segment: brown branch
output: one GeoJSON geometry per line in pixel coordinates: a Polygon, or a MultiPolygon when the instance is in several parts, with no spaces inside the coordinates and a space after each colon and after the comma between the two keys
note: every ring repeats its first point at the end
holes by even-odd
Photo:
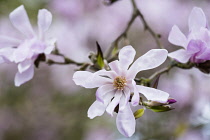
{"type": "Polygon", "coordinates": [[[160,34],[155,33],[151,27],[149,26],[140,10],[138,9],[136,4],[135,0],[131,0],[132,2],[133,7],[136,12],[134,13],[138,13],[137,14],[140,18],[144,26],[144,29],[148,31],[152,36],[154,39],[156,43],[159,48],[164,49],[164,48],[159,39],[160,39],[160,34]]]}

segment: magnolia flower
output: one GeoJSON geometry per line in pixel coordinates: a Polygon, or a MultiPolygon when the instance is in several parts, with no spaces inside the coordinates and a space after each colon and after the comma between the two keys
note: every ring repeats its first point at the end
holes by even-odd
{"type": "Polygon", "coordinates": [[[39,10],[38,17],[38,34],[35,34],[34,30],[33,30],[27,14],[23,5],[17,8],[12,12],[10,14],[10,19],[13,26],[25,36],[25,38],[21,40],[19,39],[6,36],[0,36],[0,61],[1,63],[6,62],[13,62],[18,64],[18,72],[16,73],[15,80],[15,84],[17,87],[33,78],[34,72],[34,62],[38,56],[38,55],[43,53],[46,54],[50,54],[54,47],[55,39],[50,39],[46,40],[44,34],[45,36],[45,33],[48,29],[52,21],[52,15],[49,11],[45,9],[39,10]]]}
{"type": "Polygon", "coordinates": [[[186,37],[180,30],[176,25],[173,26],[168,38],[169,42],[175,45],[181,46],[185,49],[180,49],[171,53],[169,53],[169,56],[175,59],[180,62],[185,63],[189,61],[196,63],[201,63],[207,61],[205,60],[210,60],[210,33],[207,26],[207,23],[205,15],[201,8],[194,7],[190,15],[188,20],[189,32],[188,36],[186,37]]]}
{"type": "Polygon", "coordinates": [[[139,58],[131,65],[134,59],[136,52],[132,46],[126,46],[121,49],[119,53],[119,60],[114,61],[109,63],[110,71],[102,70],[93,73],[85,71],[78,71],[73,75],[73,79],[76,84],[82,86],[86,88],[94,88],[99,87],[96,92],[96,100],[90,107],[88,111],[88,117],[92,119],[97,116],[101,116],[105,111],[112,116],[115,108],[119,104],[119,109],[118,114],[116,120],[116,124],[119,131],[121,133],[125,136],[128,137],[132,136],[135,131],[135,119],[130,106],[129,100],[131,96],[131,93],[133,93],[131,100],[131,105],[135,106],[139,104],[140,97],[139,93],[143,94],[147,99],[160,102],[166,102],[169,96],[169,94],[165,92],[155,89],[138,85],[136,85],[134,79],[139,71],[155,68],[161,64],[166,60],[167,56],[167,50],[163,49],[155,49],[151,50],[139,58]]]}

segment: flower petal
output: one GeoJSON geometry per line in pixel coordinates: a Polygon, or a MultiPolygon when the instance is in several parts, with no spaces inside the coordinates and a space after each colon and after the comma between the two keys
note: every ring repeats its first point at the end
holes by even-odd
{"type": "Polygon", "coordinates": [[[187,53],[187,51],[183,49],[179,49],[179,50],[169,53],[168,56],[182,63],[184,63],[188,62],[191,56],[191,54],[187,53]]]}
{"type": "Polygon", "coordinates": [[[96,94],[96,96],[97,100],[102,102],[103,104],[103,96],[107,93],[114,90],[113,84],[109,84],[101,86],[97,89],[96,94]]]}
{"type": "Polygon", "coordinates": [[[48,55],[49,54],[52,52],[55,47],[55,44],[57,40],[54,38],[50,38],[52,39],[48,39],[47,42],[46,46],[47,46],[45,50],[44,49],[44,53],[48,55]]]}
{"type": "Polygon", "coordinates": [[[104,70],[100,70],[94,73],[101,76],[105,76],[108,77],[112,79],[114,79],[117,75],[115,71],[108,71],[104,70]]]}
{"type": "Polygon", "coordinates": [[[186,47],[187,42],[187,38],[186,37],[175,24],[172,28],[171,32],[169,33],[169,37],[168,38],[169,42],[175,45],[179,46],[186,47]]]}
{"type": "Polygon", "coordinates": [[[30,68],[31,65],[33,65],[33,61],[29,59],[26,60],[18,64],[18,69],[19,73],[21,73],[25,71],[30,68]]]}
{"type": "Polygon", "coordinates": [[[138,91],[139,92],[145,96],[148,100],[161,102],[163,103],[167,102],[169,95],[169,94],[163,91],[156,89],[148,87],[138,85],[136,86],[138,91]]]}
{"type": "Polygon", "coordinates": [[[120,133],[124,135],[126,137],[131,137],[134,133],[135,132],[135,128],[136,122],[132,111],[130,107],[129,102],[124,109],[125,110],[120,110],[118,113],[116,120],[116,124],[118,129],[120,133]]]}
{"type": "Polygon", "coordinates": [[[50,11],[49,13],[49,11],[45,9],[41,9],[40,11],[39,9],[38,18],[38,24],[40,36],[40,38],[43,38],[43,33],[45,33],[49,28],[51,24],[52,20],[52,15],[50,11]]]}
{"type": "Polygon", "coordinates": [[[131,103],[134,107],[135,106],[139,105],[139,102],[140,98],[139,93],[137,89],[135,81],[133,79],[132,83],[134,95],[132,96],[131,103]]]}
{"type": "Polygon", "coordinates": [[[30,68],[29,68],[25,71],[22,73],[17,72],[15,76],[15,86],[19,86],[28,81],[32,79],[34,75],[34,66],[32,65],[31,64],[30,68]]]}
{"type": "Polygon", "coordinates": [[[0,48],[9,47],[17,47],[21,42],[19,39],[13,38],[6,36],[0,36],[0,48]]]}
{"type": "Polygon", "coordinates": [[[27,41],[23,42],[25,43],[20,44],[20,45],[16,50],[15,48],[14,55],[14,61],[17,63],[24,61],[28,56],[33,55],[30,53],[33,53],[30,48],[30,43],[27,41]]]}
{"type": "Polygon", "coordinates": [[[113,112],[115,108],[119,103],[122,95],[122,91],[121,90],[117,90],[117,92],[115,94],[114,98],[110,103],[106,109],[107,113],[108,113],[112,116],[113,116],[113,112]]]}
{"type": "Polygon", "coordinates": [[[199,31],[201,27],[206,27],[207,25],[206,17],[202,9],[197,7],[194,7],[189,17],[188,23],[189,27],[189,30],[193,32],[197,32],[199,31]]]}
{"type": "Polygon", "coordinates": [[[105,106],[106,104],[106,106],[110,103],[114,96],[116,92],[116,90],[112,90],[114,91],[111,91],[107,93],[103,96],[103,102],[105,106]]]}
{"type": "Polygon", "coordinates": [[[111,79],[99,76],[96,74],[90,72],[84,71],[78,71],[74,73],[73,77],[73,81],[74,81],[76,85],[78,85],[82,86],[86,88],[93,88],[100,87],[100,86],[112,83],[112,80],[111,79]]]}
{"type": "Polygon", "coordinates": [[[102,103],[96,100],[90,107],[88,110],[88,117],[91,119],[95,118],[94,117],[103,115],[104,111],[105,113],[106,106],[102,103]]]}
{"type": "Polygon", "coordinates": [[[129,66],[133,61],[136,53],[135,49],[131,46],[126,46],[122,48],[119,53],[119,59],[120,67],[124,69],[122,70],[127,70],[129,66]]]}
{"type": "Polygon", "coordinates": [[[12,12],[10,14],[10,19],[14,27],[16,28],[25,35],[30,38],[32,38],[34,36],[34,32],[32,28],[31,24],[28,18],[28,16],[25,9],[23,5],[21,5],[12,12]]]}
{"type": "Polygon", "coordinates": [[[4,62],[13,62],[14,60],[13,54],[15,50],[16,49],[8,47],[6,48],[1,48],[0,51],[0,55],[2,58],[4,62]]]}
{"type": "Polygon", "coordinates": [[[202,53],[196,56],[196,59],[206,60],[210,60],[210,48],[206,48],[206,50],[202,53]]]}
{"type": "Polygon", "coordinates": [[[120,100],[119,106],[119,110],[123,110],[126,106],[130,98],[130,92],[129,88],[125,87],[123,91],[123,94],[120,100]]]}
{"type": "Polygon", "coordinates": [[[167,50],[163,49],[153,49],[149,51],[145,54],[137,59],[132,65],[128,71],[128,76],[130,79],[134,79],[136,75],[139,71],[147,70],[148,69],[152,69],[157,67],[163,63],[166,59],[168,54],[167,50]]]}
{"type": "Polygon", "coordinates": [[[116,72],[118,74],[122,73],[121,72],[120,64],[118,60],[116,60],[108,64],[111,69],[112,70],[116,72]]]}

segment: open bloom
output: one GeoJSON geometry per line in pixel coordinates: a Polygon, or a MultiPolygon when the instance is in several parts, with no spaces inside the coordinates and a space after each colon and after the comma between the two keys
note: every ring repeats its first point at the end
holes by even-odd
{"type": "Polygon", "coordinates": [[[169,56],[175,59],[180,62],[185,63],[189,61],[196,63],[201,63],[207,61],[205,60],[210,60],[210,33],[207,26],[207,23],[205,15],[201,8],[194,7],[190,15],[188,20],[189,32],[188,36],[186,37],[180,30],[176,25],[173,26],[168,38],[169,42],[175,45],[181,46],[185,49],[180,49],[171,53],[169,53],[169,56]]]}
{"type": "Polygon", "coordinates": [[[73,79],[76,84],[82,86],[86,88],[94,88],[99,87],[96,92],[96,100],[91,106],[88,111],[88,117],[92,119],[97,116],[101,116],[105,111],[112,116],[115,109],[118,104],[119,106],[118,114],[116,120],[116,124],[118,129],[124,136],[128,137],[132,136],[135,131],[135,119],[130,106],[129,100],[131,99],[131,103],[134,107],[139,104],[140,97],[139,93],[143,94],[148,100],[150,100],[162,102],[166,102],[169,96],[169,94],[165,92],[155,89],[138,85],[136,85],[134,79],[139,71],[155,68],[161,64],[166,60],[168,52],[164,49],[155,49],[151,50],[139,58],[131,65],[134,59],[136,52],[132,46],[125,46],[120,50],[119,55],[119,60],[114,61],[109,63],[110,71],[102,70],[93,73],[85,71],[78,71],[74,73],[73,79]],[[131,93],[133,93],[132,99],[131,93]]]}
{"type": "Polygon", "coordinates": [[[49,11],[45,9],[39,10],[38,17],[38,34],[35,34],[35,33],[28,18],[28,16],[23,5],[17,8],[12,12],[10,14],[10,20],[14,27],[19,31],[25,36],[25,38],[21,40],[17,38],[14,38],[6,36],[0,36],[0,61],[1,63],[6,62],[13,62],[18,64],[18,72],[16,73],[15,80],[15,84],[17,87],[33,78],[34,72],[34,62],[38,56],[38,55],[43,53],[46,54],[50,54],[54,47],[55,39],[45,39],[45,33],[48,29],[51,24],[52,20],[52,15],[49,11]]]}

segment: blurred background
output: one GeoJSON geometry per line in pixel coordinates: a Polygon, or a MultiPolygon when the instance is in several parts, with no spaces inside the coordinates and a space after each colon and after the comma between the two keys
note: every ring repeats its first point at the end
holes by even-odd
{"type": "MultiPolygon", "coordinates": [[[[210,140],[210,77],[196,69],[187,70],[173,69],[167,74],[161,76],[158,88],[169,93],[172,97],[176,99],[177,103],[173,106],[175,109],[171,111],[162,113],[155,113],[150,110],[146,110],[144,116],[137,120],[136,131],[134,135],[130,138],[124,138],[118,131],[115,124],[115,117],[111,117],[105,113],[102,117],[97,117],[92,120],[87,117],[87,111],[89,107],[95,100],[95,90],[81,88],[75,85],[72,80],[72,75],[77,67],[70,65],[63,66],[57,65],[49,66],[43,62],[38,70],[36,69],[34,78],[30,81],[18,88],[14,86],[14,79],[17,68],[15,65],[2,64],[0,68],[0,140],[210,140]]],[[[120,0],[112,5],[108,6],[104,5],[102,0],[0,0],[0,34],[18,36],[18,34],[11,24],[8,17],[9,13],[19,6],[23,4],[27,11],[32,24],[36,30],[37,14],[39,9],[45,8],[52,12],[53,16],[53,22],[48,35],[57,38],[57,43],[59,50],[71,59],[81,62],[89,62],[88,57],[90,52],[96,51],[96,47],[95,42],[98,41],[104,53],[109,48],[111,44],[124,30],[132,14],[132,8],[130,0],[120,0]]],[[[142,12],[149,25],[153,28],[155,32],[161,34],[161,42],[170,52],[179,48],[170,44],[167,38],[172,26],[176,23],[186,35],[188,32],[188,17],[193,7],[201,7],[205,13],[208,21],[210,18],[210,2],[206,0],[136,0],[138,7],[142,12]]],[[[144,29],[140,19],[137,18],[129,31],[128,38],[132,46],[136,49],[137,53],[136,58],[153,48],[158,48],[152,36],[144,29]]],[[[138,77],[147,77],[162,67],[153,70],[139,73],[138,77]]],[[[140,106],[135,109],[142,108],[140,106]]]]}

